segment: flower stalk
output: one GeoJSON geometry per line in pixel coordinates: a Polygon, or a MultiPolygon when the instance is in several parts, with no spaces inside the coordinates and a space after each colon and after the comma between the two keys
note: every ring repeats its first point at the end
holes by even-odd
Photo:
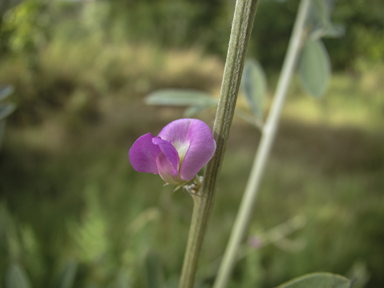
{"type": "Polygon", "coordinates": [[[299,52],[302,46],[305,35],[305,21],[309,12],[310,0],[301,0],[296,18],[292,35],[289,44],[287,53],[284,62],[274,97],[274,101],[269,115],[265,125],[262,131],[262,136],[256,156],[239,210],[230,237],[217,277],[215,281],[214,288],[222,288],[226,287],[228,281],[237,258],[238,251],[242,240],[244,236],[250,220],[257,195],[258,189],[260,185],[266,162],[270,152],[276,132],[281,112],[298,58],[299,52]]]}
{"type": "Polygon", "coordinates": [[[179,284],[179,288],[192,288],[194,284],[197,264],[209,216],[213,205],[216,186],[218,175],[222,164],[230,129],[232,122],[246,54],[257,8],[258,0],[237,0],[235,10],[232,26],[227,57],[224,72],[219,102],[216,115],[213,131],[213,135],[217,146],[215,154],[205,169],[204,178],[200,191],[194,197],[194,207],[182,272],[179,284]]]}

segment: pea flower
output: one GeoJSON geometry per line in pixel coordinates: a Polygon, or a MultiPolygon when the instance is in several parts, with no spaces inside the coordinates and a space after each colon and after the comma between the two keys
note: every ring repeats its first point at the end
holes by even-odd
{"type": "Polygon", "coordinates": [[[212,158],[216,149],[216,144],[208,125],[197,119],[179,119],[170,123],[163,128],[156,138],[150,133],[145,134],[137,139],[129,151],[129,157],[131,164],[135,170],[139,172],[159,174],[166,183],[171,184],[178,185],[176,189],[194,178],[202,167],[212,158]]]}

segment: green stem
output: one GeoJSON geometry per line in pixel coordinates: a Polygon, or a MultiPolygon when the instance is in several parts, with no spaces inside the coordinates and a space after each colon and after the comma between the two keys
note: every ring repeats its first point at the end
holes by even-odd
{"type": "Polygon", "coordinates": [[[250,220],[257,195],[258,189],[260,185],[266,162],[270,152],[276,132],[280,115],[294,70],[305,33],[304,28],[310,4],[310,0],[301,0],[293,31],[289,44],[288,49],[278,83],[277,89],[275,93],[274,100],[271,110],[265,125],[260,143],[244,194],[224,256],[215,281],[214,288],[222,288],[226,287],[228,281],[235,263],[240,244],[244,236],[250,220]]]}
{"type": "Polygon", "coordinates": [[[226,62],[218,107],[217,109],[213,133],[217,146],[215,154],[211,161],[207,165],[204,175],[204,180],[199,195],[193,195],[194,201],[194,207],[188,240],[181,277],[179,285],[180,288],[189,288],[193,287],[196,271],[197,264],[209,216],[213,205],[216,183],[223,159],[235,109],[236,102],[242,74],[244,62],[256,12],[258,0],[237,0],[235,10],[226,62]]]}

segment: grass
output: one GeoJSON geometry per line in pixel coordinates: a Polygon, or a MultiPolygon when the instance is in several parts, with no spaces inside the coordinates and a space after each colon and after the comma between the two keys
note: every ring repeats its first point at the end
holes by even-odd
{"type": "MultiPolygon", "coordinates": [[[[81,62],[86,46],[80,44],[67,48],[53,43],[41,56],[40,75],[45,75],[33,90],[35,75],[16,60],[8,60],[0,70],[3,80],[16,86],[16,97],[20,103],[26,98],[15,117],[7,128],[5,141],[0,156],[0,183],[1,221],[0,246],[5,256],[0,259],[0,283],[4,282],[9,261],[18,261],[24,268],[34,287],[51,287],[65,263],[74,258],[78,264],[74,287],[115,287],[119,281],[130,283],[127,287],[146,287],[146,256],[155,254],[168,287],[174,287],[180,274],[192,208],[190,196],[184,192],[172,193],[172,187],[164,187],[159,176],[134,172],[126,155],[136,137],[148,132],[158,133],[163,125],[183,115],[180,109],[143,106],[142,97],[154,89],[166,87],[192,88],[206,90],[217,96],[223,64],[217,59],[204,56],[198,51],[166,52],[147,47],[106,47],[98,57],[91,53],[81,62]],[[48,97],[39,97],[43,90],[55,93],[48,97]],[[60,57],[65,51],[68,58],[64,63],[60,57]]],[[[305,96],[295,82],[284,110],[280,128],[255,210],[249,236],[258,236],[266,245],[256,251],[245,243],[243,249],[250,255],[238,262],[230,287],[272,287],[301,274],[316,271],[329,271],[345,275],[351,272],[363,286],[364,275],[371,277],[365,287],[381,287],[383,283],[383,222],[384,152],[382,84],[380,77],[382,67],[359,75],[337,74],[333,78],[325,98],[318,100],[305,96]],[[267,242],[273,229],[298,215],[305,223],[304,227],[279,240],[267,242]]],[[[222,255],[247,179],[259,138],[258,133],[240,119],[235,119],[222,169],[216,201],[203,250],[199,274],[200,285],[211,285],[216,271],[217,259],[222,255]]],[[[212,126],[213,115],[208,112],[199,116],[212,126]]],[[[244,107],[244,101],[240,99],[239,105],[244,107]]]]}
{"type": "MultiPolygon", "coordinates": [[[[34,280],[46,287],[52,280],[48,278],[68,258],[76,258],[81,264],[85,274],[79,281],[102,283],[112,281],[119,267],[123,267],[137,278],[132,279],[135,288],[143,285],[143,263],[146,253],[151,250],[158,251],[164,260],[167,271],[167,279],[177,276],[180,271],[191,209],[190,197],[182,192],[173,194],[170,187],[162,187],[162,181],[154,175],[138,174],[127,164],[126,153],[129,145],[120,144],[107,149],[83,148],[52,153],[44,149],[28,148],[14,142],[19,131],[11,131],[2,154],[1,169],[3,177],[2,185],[2,196],[17,221],[34,231],[41,259],[41,267],[34,280]]],[[[303,249],[294,253],[283,250],[277,245],[267,246],[261,250],[261,267],[264,272],[263,287],[271,287],[291,278],[307,272],[323,270],[345,274],[357,260],[367,264],[368,271],[380,282],[382,262],[378,257],[382,237],[380,229],[383,216],[381,212],[383,201],[380,190],[384,183],[381,178],[384,166],[371,163],[376,157],[384,158],[383,139],[355,132],[356,148],[380,154],[368,159],[364,156],[353,155],[347,164],[335,150],[344,148],[342,141],[337,141],[340,147],[322,145],[321,140],[324,134],[333,139],[348,139],[349,135],[322,128],[305,140],[297,136],[297,130],[306,135],[315,128],[299,126],[296,122],[295,129],[283,126],[267,171],[251,230],[266,231],[294,216],[300,215],[306,219],[307,225],[300,231],[294,234],[294,241],[301,239],[305,244],[303,249]]],[[[222,253],[245,183],[251,162],[253,136],[247,136],[243,145],[232,139],[224,164],[215,208],[206,241],[201,266],[207,265],[222,253]]],[[[247,280],[243,278],[244,260],[236,273],[234,287],[247,280]]],[[[245,135],[253,133],[248,127],[239,124],[233,128],[245,135]]]]}

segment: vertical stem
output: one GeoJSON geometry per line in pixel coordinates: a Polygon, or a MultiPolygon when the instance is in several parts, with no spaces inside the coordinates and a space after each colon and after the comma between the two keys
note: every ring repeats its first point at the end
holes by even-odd
{"type": "Polygon", "coordinates": [[[216,142],[217,148],[214,156],[205,169],[204,178],[199,195],[193,195],[194,201],[194,207],[182,272],[179,285],[180,288],[189,288],[193,287],[197,264],[209,216],[213,205],[215,189],[218,175],[221,167],[232,122],[246,54],[256,12],[258,0],[237,0],[230,38],[228,53],[226,61],[221,89],[220,97],[213,130],[213,135],[216,142]]]}
{"type": "Polygon", "coordinates": [[[305,20],[307,16],[309,9],[310,0],[301,0],[292,35],[290,39],[288,50],[285,58],[275,94],[272,108],[264,128],[261,140],[244,194],[224,256],[213,288],[224,288],[229,280],[236,258],[239,247],[249,223],[259,187],[261,182],[262,177],[266,161],[269,155],[277,128],[278,122],[288,89],[296,64],[304,33],[305,20]]]}

